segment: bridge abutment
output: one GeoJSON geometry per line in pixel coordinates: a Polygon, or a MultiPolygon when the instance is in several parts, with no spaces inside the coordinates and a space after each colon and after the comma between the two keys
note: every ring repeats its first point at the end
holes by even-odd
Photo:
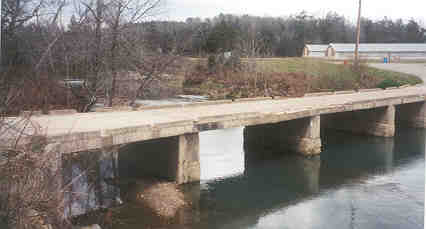
{"type": "Polygon", "coordinates": [[[311,155],[318,155],[321,151],[320,126],[320,116],[313,116],[315,117],[310,117],[298,119],[272,124],[268,124],[244,127],[244,146],[248,152],[258,149],[263,151],[266,150],[285,152],[293,152],[308,156],[311,155]]]}
{"type": "Polygon", "coordinates": [[[424,102],[416,102],[418,103],[413,103],[398,105],[396,111],[396,122],[398,126],[410,127],[417,128],[425,128],[426,126],[426,103],[424,102]]]}
{"type": "Polygon", "coordinates": [[[362,134],[383,137],[393,137],[395,134],[395,106],[392,105],[384,107],[380,107],[372,109],[351,111],[331,114],[326,115],[322,116],[322,121],[324,128],[346,131],[358,134],[362,134]]]}
{"type": "Polygon", "coordinates": [[[172,180],[179,184],[195,182],[200,180],[199,144],[199,137],[198,133],[192,133],[183,135],[146,141],[130,144],[119,151],[119,170],[120,176],[131,177],[152,176],[172,180]]]}

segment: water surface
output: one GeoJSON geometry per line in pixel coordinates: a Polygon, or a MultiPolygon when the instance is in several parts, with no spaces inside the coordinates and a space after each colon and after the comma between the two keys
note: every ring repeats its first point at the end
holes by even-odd
{"type": "Polygon", "coordinates": [[[327,132],[322,135],[324,148],[320,157],[306,158],[294,155],[279,155],[268,152],[256,152],[244,151],[242,133],[242,128],[200,133],[201,160],[201,183],[182,186],[187,199],[192,203],[190,208],[182,211],[174,221],[162,222],[140,211],[135,204],[127,203],[128,209],[122,219],[124,223],[116,228],[204,228],[208,229],[243,228],[263,228],[267,229],[288,228],[423,228],[424,219],[425,145],[425,130],[398,130],[396,138],[385,138],[366,136],[359,136],[336,132],[327,132]]]}

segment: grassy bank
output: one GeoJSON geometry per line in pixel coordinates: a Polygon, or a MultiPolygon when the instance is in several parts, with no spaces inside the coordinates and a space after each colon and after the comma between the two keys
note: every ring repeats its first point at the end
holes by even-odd
{"type": "MultiPolygon", "coordinates": [[[[336,78],[336,80],[355,80],[359,78],[359,74],[351,69],[351,65],[346,65],[328,62],[322,60],[305,58],[267,58],[263,59],[243,59],[243,62],[250,63],[255,63],[259,71],[264,72],[302,72],[316,78],[336,78]]],[[[378,81],[387,80],[385,79],[392,80],[405,84],[415,84],[423,82],[419,77],[413,75],[402,73],[383,70],[366,66],[363,66],[363,73],[367,75],[372,76],[378,81]]]]}
{"type": "Polygon", "coordinates": [[[248,59],[244,58],[240,60],[242,67],[239,71],[232,68],[220,67],[213,71],[207,68],[207,60],[203,59],[190,59],[189,62],[192,63],[192,71],[189,71],[185,74],[184,91],[188,93],[207,95],[212,99],[235,98],[239,98],[261,96],[300,96],[305,93],[332,90],[346,90],[368,88],[397,86],[407,84],[417,84],[423,81],[417,76],[407,74],[377,69],[364,65],[356,72],[351,65],[346,65],[328,62],[323,60],[303,58],[257,58],[248,59]]]}

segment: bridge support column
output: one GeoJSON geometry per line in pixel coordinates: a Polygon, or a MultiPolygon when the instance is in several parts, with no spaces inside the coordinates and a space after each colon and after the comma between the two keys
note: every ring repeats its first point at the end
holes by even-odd
{"type": "Polygon", "coordinates": [[[322,119],[323,126],[326,128],[345,131],[352,132],[358,134],[363,134],[376,136],[383,137],[393,137],[395,134],[395,106],[391,105],[389,106],[376,108],[372,109],[352,111],[332,114],[324,115],[322,119]]]}
{"type": "Polygon", "coordinates": [[[178,155],[176,163],[177,163],[177,170],[175,179],[178,184],[188,183],[193,182],[200,181],[200,171],[199,148],[199,136],[198,132],[193,134],[189,134],[178,136],[178,155]]]}
{"type": "Polygon", "coordinates": [[[121,177],[142,177],[150,176],[172,180],[179,184],[194,182],[201,180],[200,179],[199,146],[199,137],[198,133],[194,133],[177,136],[151,140],[130,144],[120,149],[119,156],[119,173],[121,177]]]}
{"type": "Polygon", "coordinates": [[[247,151],[254,151],[258,150],[263,151],[268,150],[281,152],[286,151],[299,153],[306,156],[319,154],[321,151],[320,126],[320,116],[310,117],[287,121],[274,124],[268,124],[244,127],[244,145],[247,151]]]}
{"type": "Polygon", "coordinates": [[[426,128],[426,102],[418,102],[416,103],[404,104],[397,106],[396,113],[396,123],[401,126],[419,128],[426,128]]]}

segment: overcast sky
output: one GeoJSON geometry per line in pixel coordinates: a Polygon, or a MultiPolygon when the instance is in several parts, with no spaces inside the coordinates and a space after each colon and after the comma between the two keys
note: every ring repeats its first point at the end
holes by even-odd
{"type": "MultiPolygon", "coordinates": [[[[286,16],[300,12],[304,10],[317,16],[323,16],[329,11],[333,11],[346,16],[350,21],[355,21],[357,13],[358,0],[166,0],[166,8],[165,13],[160,17],[170,20],[184,20],[189,17],[197,17],[204,18],[217,16],[220,13],[241,15],[246,14],[261,16],[286,16]]],[[[387,16],[393,19],[399,18],[408,19],[412,18],[426,22],[426,0],[363,0],[363,16],[375,19],[380,19],[387,16]]]]}

